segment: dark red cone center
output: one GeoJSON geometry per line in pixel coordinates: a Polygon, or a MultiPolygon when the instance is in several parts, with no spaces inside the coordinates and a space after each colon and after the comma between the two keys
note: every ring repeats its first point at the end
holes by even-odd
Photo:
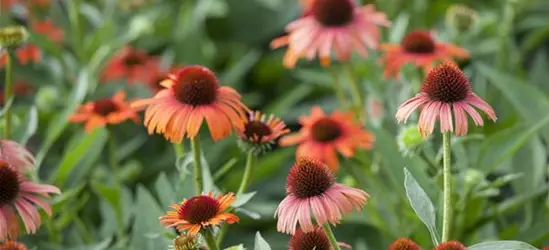
{"type": "Polygon", "coordinates": [[[318,250],[332,250],[330,242],[328,238],[322,229],[317,227],[314,231],[309,232],[305,233],[299,228],[295,233],[290,240],[289,245],[289,250],[309,250],[313,249],[318,250]]]}
{"type": "Polygon", "coordinates": [[[447,103],[452,103],[462,101],[468,96],[471,91],[470,83],[466,75],[456,66],[449,64],[441,64],[429,72],[421,87],[420,91],[426,93],[431,99],[447,103]]]}
{"type": "Polygon", "coordinates": [[[435,42],[432,38],[431,34],[427,31],[413,31],[408,33],[401,42],[401,46],[403,47],[406,52],[412,53],[423,54],[427,54],[431,53],[435,51],[435,42]]]}
{"type": "Polygon", "coordinates": [[[338,27],[345,26],[353,20],[354,16],[354,5],[352,0],[315,0],[312,7],[312,12],[316,20],[321,24],[326,27],[338,27]]]}
{"type": "Polygon", "coordinates": [[[176,77],[177,81],[173,87],[175,96],[180,102],[194,106],[207,105],[216,101],[219,85],[218,81],[214,73],[205,67],[199,66],[188,66],[178,72],[176,77]]]}
{"type": "Polygon", "coordinates": [[[459,242],[455,241],[449,241],[447,242],[441,243],[440,245],[435,248],[435,250],[466,250],[466,247],[459,242]]]}
{"type": "Polygon", "coordinates": [[[103,116],[106,116],[110,114],[119,110],[119,108],[117,104],[113,101],[111,99],[105,98],[106,99],[101,99],[95,102],[93,109],[93,112],[99,114],[103,116]]]}
{"type": "Polygon", "coordinates": [[[342,130],[337,122],[329,118],[321,118],[311,126],[311,133],[314,140],[321,142],[329,142],[334,140],[340,137],[342,133],[342,130]]]}
{"type": "Polygon", "coordinates": [[[217,215],[219,207],[219,202],[215,199],[209,196],[201,195],[202,196],[191,197],[187,202],[183,204],[178,212],[180,218],[192,224],[199,224],[208,221],[217,215]]]}
{"type": "Polygon", "coordinates": [[[391,250],[421,250],[421,249],[416,243],[409,239],[405,238],[402,238],[397,240],[390,245],[388,249],[391,250]]]}
{"type": "Polygon", "coordinates": [[[306,198],[321,195],[333,185],[335,181],[332,171],[323,163],[321,161],[309,158],[300,158],[292,167],[287,178],[287,191],[299,198],[306,198]]]}
{"type": "Polygon", "coordinates": [[[20,181],[17,172],[13,169],[4,161],[0,161],[0,207],[14,202],[18,196],[20,189],[20,181]]]}
{"type": "Polygon", "coordinates": [[[263,122],[259,121],[251,121],[247,123],[246,122],[244,133],[247,138],[257,140],[257,142],[261,141],[261,138],[268,136],[272,134],[272,130],[271,129],[268,125],[263,122]]]}
{"type": "Polygon", "coordinates": [[[124,59],[124,64],[127,66],[134,66],[143,64],[143,63],[145,60],[145,55],[135,52],[131,52],[131,53],[127,55],[124,59]]]}

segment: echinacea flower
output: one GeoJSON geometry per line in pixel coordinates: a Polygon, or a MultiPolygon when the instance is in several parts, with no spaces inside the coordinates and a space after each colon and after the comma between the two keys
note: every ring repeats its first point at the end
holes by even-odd
{"type": "Polygon", "coordinates": [[[234,214],[226,212],[227,209],[236,199],[233,193],[229,193],[225,195],[219,195],[215,197],[213,192],[211,192],[206,195],[200,195],[184,200],[179,204],[174,204],[170,207],[176,211],[168,211],[166,215],[159,218],[161,223],[167,226],[167,228],[176,228],[179,232],[187,231],[187,235],[191,237],[195,237],[201,229],[206,227],[217,226],[224,222],[231,224],[238,222],[239,218],[234,214]]]}
{"type": "Polygon", "coordinates": [[[51,216],[52,212],[48,199],[50,193],[60,194],[60,190],[56,187],[51,185],[44,185],[31,182],[25,179],[22,173],[20,172],[6,160],[0,160],[0,242],[9,239],[15,239],[19,235],[20,227],[18,213],[28,234],[35,234],[41,223],[41,218],[39,213],[35,207],[36,205],[44,209],[47,214],[51,216]]]}
{"type": "Polygon", "coordinates": [[[299,58],[305,57],[311,60],[318,56],[322,65],[326,66],[330,64],[332,50],[334,51],[337,59],[341,61],[349,59],[353,51],[357,51],[362,57],[368,57],[368,48],[377,48],[380,37],[380,31],[378,26],[389,26],[391,22],[387,20],[385,13],[377,12],[373,5],[367,5],[362,7],[358,6],[354,0],[305,0],[301,2],[305,7],[305,12],[303,16],[287,25],[286,30],[289,34],[276,39],[271,42],[271,48],[279,48],[284,46],[288,46],[284,59],[284,67],[293,68],[299,58]]]}
{"type": "Polygon", "coordinates": [[[295,164],[291,168],[287,178],[286,191],[287,195],[281,202],[275,212],[275,217],[278,217],[277,230],[284,233],[294,234],[298,223],[304,232],[311,232],[316,228],[312,222],[313,216],[319,226],[328,223],[335,224],[339,223],[343,216],[349,213],[354,209],[360,211],[369,198],[369,194],[359,189],[348,187],[342,184],[336,182],[334,175],[330,168],[320,161],[310,158],[304,157],[298,159],[295,164]]]}
{"type": "Polygon", "coordinates": [[[102,73],[102,79],[106,81],[122,79],[126,79],[130,84],[137,83],[147,83],[152,80],[159,66],[159,59],[155,57],[150,56],[144,51],[127,46],[125,46],[112,57],[105,68],[102,73]]]}
{"type": "MultiPolygon", "coordinates": [[[[24,65],[28,64],[32,62],[37,63],[41,58],[41,54],[39,48],[34,45],[30,44],[26,44],[26,45],[20,47],[15,50],[16,58],[17,58],[19,63],[23,65],[24,65]]],[[[0,67],[4,67],[7,61],[7,56],[5,51],[1,52],[0,53],[0,67]]]]}
{"type": "Polygon", "coordinates": [[[17,241],[8,240],[10,241],[6,241],[0,244],[0,250],[28,250],[28,249],[23,243],[15,242],[17,241]]]}
{"type": "Polygon", "coordinates": [[[240,130],[238,130],[238,136],[241,142],[245,144],[247,148],[251,148],[260,151],[269,150],[271,146],[279,137],[289,133],[290,131],[282,120],[272,114],[267,117],[267,116],[259,111],[252,111],[245,121],[244,127],[240,130]]]}
{"type": "Polygon", "coordinates": [[[461,58],[465,58],[469,57],[469,53],[464,49],[452,44],[436,41],[431,32],[422,30],[416,30],[407,34],[402,40],[400,44],[382,44],[381,48],[384,52],[381,58],[381,62],[384,64],[384,77],[397,77],[401,69],[405,64],[410,63],[422,69],[427,73],[433,68],[435,62],[442,62],[449,61],[453,62],[453,57],[461,58]]]}
{"type": "Polygon", "coordinates": [[[464,245],[459,242],[455,241],[447,241],[449,242],[444,242],[432,249],[435,250],[465,250],[467,249],[464,245]]]}
{"type": "Polygon", "coordinates": [[[205,67],[199,66],[187,66],[161,83],[164,88],[153,97],[136,101],[131,106],[138,107],[146,107],[144,124],[148,127],[149,135],[155,132],[162,134],[172,142],[180,143],[185,135],[190,139],[196,137],[204,120],[206,120],[210,133],[215,142],[231,134],[233,128],[242,129],[248,108],[240,101],[241,96],[232,88],[220,85],[214,73],[205,67]]]}
{"type": "MultiPolygon", "coordinates": [[[[289,242],[288,249],[291,250],[313,250],[311,249],[320,250],[334,250],[329,239],[325,233],[322,228],[317,226],[313,231],[307,232],[303,232],[300,227],[296,231],[292,236],[289,242]]],[[[345,248],[352,249],[350,245],[342,242],[338,242],[338,245],[345,248]]]]}
{"type": "Polygon", "coordinates": [[[388,250],[421,250],[421,248],[413,241],[407,238],[400,238],[393,242],[388,248],[388,250]]]}
{"type": "Polygon", "coordinates": [[[104,98],[81,105],[76,113],[69,117],[69,121],[74,122],[86,122],[85,129],[87,132],[91,132],[96,128],[105,126],[108,124],[117,124],[129,119],[130,119],[138,123],[139,119],[135,109],[130,106],[131,105],[124,100],[126,95],[123,91],[119,91],[111,98],[104,98]]]}
{"type": "Polygon", "coordinates": [[[280,141],[280,146],[286,146],[295,144],[299,144],[296,153],[296,157],[307,156],[312,157],[320,160],[326,163],[333,171],[338,171],[339,165],[336,150],[346,157],[352,157],[356,149],[370,149],[374,140],[374,136],[367,131],[362,129],[360,124],[354,120],[354,116],[352,112],[347,112],[335,111],[328,116],[324,113],[320,107],[313,107],[311,113],[310,117],[303,116],[298,119],[302,126],[301,130],[297,133],[283,137],[280,141]]]}
{"type": "Polygon", "coordinates": [[[467,134],[468,128],[468,122],[466,113],[471,116],[476,126],[483,126],[483,120],[481,116],[473,107],[475,107],[485,112],[491,120],[496,121],[496,115],[492,107],[473,92],[469,81],[467,77],[456,65],[445,63],[436,67],[428,74],[421,87],[419,94],[400,105],[396,117],[399,122],[406,121],[415,109],[420,108],[421,112],[418,123],[418,127],[422,136],[425,137],[429,135],[433,132],[436,120],[440,120],[440,129],[441,133],[450,132],[454,132],[453,118],[455,120],[455,135],[461,136],[467,134]]]}
{"type": "Polygon", "coordinates": [[[36,164],[34,156],[27,150],[22,146],[16,142],[9,140],[0,140],[0,159],[6,162],[13,168],[17,170],[18,172],[23,173],[27,170],[34,168],[36,164]]]}
{"type": "Polygon", "coordinates": [[[51,19],[44,19],[46,20],[36,21],[32,23],[32,30],[48,38],[52,41],[56,43],[61,43],[64,39],[64,30],[55,25],[51,19]]]}
{"type": "Polygon", "coordinates": [[[154,71],[154,77],[151,77],[150,81],[147,82],[147,85],[151,91],[155,94],[164,89],[166,88],[161,85],[163,81],[167,79],[171,75],[176,74],[179,70],[183,68],[182,66],[175,66],[167,70],[158,69],[155,73],[154,71]]]}

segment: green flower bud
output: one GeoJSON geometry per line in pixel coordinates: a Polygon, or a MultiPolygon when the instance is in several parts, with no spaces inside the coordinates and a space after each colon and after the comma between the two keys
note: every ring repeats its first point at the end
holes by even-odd
{"type": "Polygon", "coordinates": [[[28,38],[28,34],[25,28],[21,26],[10,26],[6,27],[0,28],[0,47],[3,48],[15,48],[22,45],[26,42],[28,38]]]}
{"type": "Polygon", "coordinates": [[[465,32],[471,30],[476,24],[478,20],[478,15],[476,11],[464,5],[456,4],[447,9],[446,16],[446,21],[447,25],[461,32],[465,32]]]}
{"type": "Polygon", "coordinates": [[[399,133],[397,138],[399,147],[399,150],[406,155],[410,155],[414,153],[424,141],[421,136],[421,135],[417,126],[417,124],[413,124],[405,127],[401,129],[399,133]]]}

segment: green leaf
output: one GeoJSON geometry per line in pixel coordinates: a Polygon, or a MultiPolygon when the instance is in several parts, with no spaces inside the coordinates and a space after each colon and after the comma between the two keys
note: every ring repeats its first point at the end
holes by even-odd
{"type": "Polygon", "coordinates": [[[165,230],[159,222],[157,218],[165,214],[164,210],[158,206],[157,202],[145,187],[139,185],[137,189],[137,196],[134,208],[135,220],[133,226],[133,233],[131,241],[131,249],[154,250],[163,249],[167,249],[170,241],[159,236],[165,230]],[[145,237],[148,235],[158,235],[158,237],[145,237]]]}
{"type": "Polygon", "coordinates": [[[105,129],[96,129],[93,133],[85,134],[83,137],[75,147],[68,148],[62,158],[61,162],[59,166],[50,177],[50,182],[55,183],[58,187],[63,187],[68,178],[70,173],[78,166],[82,159],[88,155],[93,154],[93,153],[89,151],[93,151],[102,150],[103,146],[106,141],[107,137],[107,133],[105,129]]]}
{"type": "Polygon", "coordinates": [[[160,202],[163,207],[167,207],[172,204],[176,202],[176,194],[171,183],[164,172],[162,172],[158,177],[156,181],[155,182],[155,190],[160,202]]]}
{"type": "Polygon", "coordinates": [[[31,106],[28,111],[27,115],[26,115],[24,120],[23,123],[25,126],[20,127],[16,132],[14,136],[15,136],[15,140],[21,144],[21,145],[25,145],[31,136],[32,136],[36,133],[38,126],[38,112],[36,106],[31,106]]]}
{"type": "Polygon", "coordinates": [[[259,231],[257,233],[256,231],[255,239],[254,250],[271,250],[271,248],[270,246],[261,235],[259,231]]]}
{"type": "Polygon", "coordinates": [[[116,188],[107,186],[100,183],[93,181],[91,185],[93,189],[98,195],[99,196],[107,200],[112,207],[121,214],[120,194],[119,190],[116,188]]]}
{"type": "Polygon", "coordinates": [[[428,196],[422,188],[417,182],[407,168],[404,168],[404,174],[405,178],[404,182],[406,193],[412,207],[420,219],[426,226],[430,232],[432,241],[434,245],[438,245],[439,240],[440,242],[440,237],[437,232],[436,225],[436,215],[434,206],[432,202],[428,196]]]}
{"type": "Polygon", "coordinates": [[[257,192],[254,191],[254,192],[245,193],[237,196],[236,199],[236,200],[232,205],[232,207],[240,207],[244,205],[250,201],[254,196],[257,192]]]}
{"type": "Polygon", "coordinates": [[[476,244],[472,246],[468,247],[468,250],[522,250],[538,250],[538,248],[536,248],[526,243],[517,241],[496,241],[492,242],[487,242],[476,244]]]}
{"type": "Polygon", "coordinates": [[[244,248],[243,244],[239,244],[241,245],[232,246],[224,249],[225,250],[246,250],[246,248],[244,248]]]}

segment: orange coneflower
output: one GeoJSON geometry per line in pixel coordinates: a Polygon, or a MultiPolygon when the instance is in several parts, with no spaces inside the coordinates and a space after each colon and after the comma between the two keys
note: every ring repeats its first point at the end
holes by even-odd
{"type": "Polygon", "coordinates": [[[132,108],[129,103],[125,102],[125,98],[126,94],[122,91],[118,91],[112,98],[104,98],[96,101],[90,102],[80,106],[78,112],[72,115],[69,119],[72,122],[86,122],[85,129],[88,133],[98,127],[102,127],[108,124],[117,124],[129,119],[131,119],[138,123],[139,119],[135,109],[132,108]]]}
{"type": "Polygon", "coordinates": [[[370,149],[374,140],[374,136],[367,131],[362,129],[359,123],[355,122],[353,112],[344,113],[340,111],[334,111],[331,115],[327,116],[320,107],[313,107],[310,117],[300,116],[301,130],[295,134],[287,136],[281,139],[280,145],[285,146],[299,144],[296,154],[297,157],[304,156],[308,156],[319,159],[326,163],[332,170],[337,171],[339,166],[336,150],[346,157],[352,157],[357,148],[370,149]]]}
{"type": "Polygon", "coordinates": [[[465,250],[467,249],[464,245],[459,242],[455,241],[447,241],[449,242],[444,242],[432,249],[435,250],[465,250]]]}
{"type": "Polygon", "coordinates": [[[206,195],[200,195],[184,200],[179,204],[174,204],[170,207],[176,211],[168,211],[166,215],[159,218],[161,223],[167,226],[167,228],[176,228],[180,231],[184,231],[188,230],[187,235],[195,237],[202,228],[210,226],[217,226],[224,222],[231,224],[239,221],[239,218],[234,214],[226,212],[225,211],[236,199],[233,193],[230,193],[226,195],[219,195],[215,197],[213,192],[211,192],[206,195]]]}
{"type": "Polygon", "coordinates": [[[393,242],[388,248],[388,250],[421,250],[421,248],[413,241],[407,238],[400,238],[393,242]]]}
{"type": "Polygon", "coordinates": [[[368,48],[376,48],[380,38],[380,31],[378,26],[389,26],[391,22],[387,20],[385,13],[377,12],[373,5],[367,5],[362,7],[358,6],[354,0],[301,0],[303,6],[304,4],[304,14],[297,20],[292,22],[286,26],[286,31],[290,34],[276,39],[271,43],[271,47],[276,48],[288,46],[286,54],[284,58],[284,65],[289,68],[293,68],[299,58],[305,57],[311,60],[318,56],[322,64],[326,66],[330,64],[332,49],[338,60],[347,60],[355,49],[361,56],[366,57],[368,48]]]}
{"type": "Polygon", "coordinates": [[[22,243],[21,243],[14,241],[11,240],[7,241],[3,242],[5,243],[0,244],[0,250],[28,250],[28,248],[22,243]]]}
{"type": "Polygon", "coordinates": [[[121,79],[126,79],[130,83],[147,83],[152,80],[158,70],[159,64],[159,59],[156,57],[150,56],[144,51],[133,48],[129,46],[125,46],[116,54],[110,60],[102,73],[102,79],[106,81],[121,79]]]}
{"type": "Polygon", "coordinates": [[[248,146],[245,148],[252,148],[260,152],[269,150],[272,144],[274,144],[276,139],[290,132],[290,130],[286,128],[285,122],[272,114],[267,117],[267,116],[259,111],[253,111],[245,121],[244,127],[240,130],[238,130],[238,138],[248,146]]]}
{"type": "Polygon", "coordinates": [[[179,143],[185,135],[191,139],[196,137],[205,118],[213,140],[217,141],[232,133],[232,128],[242,129],[244,125],[245,114],[248,109],[240,100],[241,96],[232,88],[220,85],[214,73],[205,67],[199,66],[187,66],[161,83],[164,89],[157,93],[154,97],[137,101],[131,104],[136,107],[148,106],[146,110],[144,123],[148,128],[150,135],[154,132],[163,134],[170,141],[179,143]]]}
{"type": "Polygon", "coordinates": [[[164,89],[166,87],[164,87],[160,84],[165,80],[171,75],[176,74],[179,70],[183,68],[183,66],[174,66],[167,70],[163,69],[158,69],[154,72],[154,76],[147,82],[147,85],[151,91],[155,94],[164,89]]]}
{"type": "Polygon", "coordinates": [[[32,30],[33,30],[38,33],[45,36],[51,40],[52,41],[59,44],[60,43],[64,40],[64,30],[55,25],[51,19],[46,19],[41,21],[36,21],[32,23],[32,30]]]}
{"type": "Polygon", "coordinates": [[[452,44],[436,41],[431,32],[422,30],[416,30],[407,34],[402,40],[400,44],[382,44],[381,49],[385,51],[381,58],[381,62],[385,65],[384,74],[385,77],[396,77],[400,71],[401,68],[407,63],[411,63],[418,67],[421,67],[426,73],[432,69],[433,65],[436,61],[453,61],[453,57],[464,58],[469,57],[469,53],[464,49],[452,44]]]}

